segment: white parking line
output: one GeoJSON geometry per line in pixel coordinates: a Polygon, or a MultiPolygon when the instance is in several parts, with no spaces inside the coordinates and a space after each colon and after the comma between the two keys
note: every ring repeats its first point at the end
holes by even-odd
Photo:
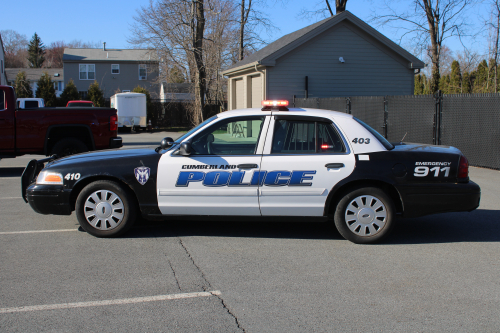
{"type": "Polygon", "coordinates": [[[40,230],[22,231],[16,231],[4,232],[0,232],[0,235],[17,234],[22,234],[41,233],[46,233],[59,232],[78,231],[78,229],[58,229],[54,230],[40,230]]]}
{"type": "Polygon", "coordinates": [[[217,296],[222,293],[219,291],[211,291],[207,292],[199,292],[152,296],[109,300],[86,302],[65,303],[59,304],[54,304],[6,308],[0,308],[0,313],[7,313],[26,312],[46,310],[64,309],[111,305],[119,305],[167,300],[172,300],[179,299],[200,297],[217,296]]]}

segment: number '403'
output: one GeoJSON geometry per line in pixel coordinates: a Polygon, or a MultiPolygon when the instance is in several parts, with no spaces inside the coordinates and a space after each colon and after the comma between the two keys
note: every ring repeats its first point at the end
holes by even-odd
{"type": "Polygon", "coordinates": [[[428,175],[429,175],[429,173],[433,174],[434,177],[438,177],[440,173],[440,172],[444,172],[444,177],[448,177],[450,172],[450,167],[444,167],[442,168],[438,167],[434,167],[430,169],[429,168],[429,167],[424,166],[420,166],[415,168],[414,172],[414,176],[417,177],[424,177],[428,175]]]}

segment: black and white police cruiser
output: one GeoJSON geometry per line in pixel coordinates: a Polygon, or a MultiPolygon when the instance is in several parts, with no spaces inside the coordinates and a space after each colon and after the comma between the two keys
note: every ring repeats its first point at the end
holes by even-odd
{"type": "Polygon", "coordinates": [[[69,215],[74,211],[82,228],[96,237],[118,236],[128,230],[140,213],[144,218],[202,216],[218,219],[240,217],[256,219],[315,221],[333,221],[342,236],[355,243],[373,243],[385,237],[394,225],[396,216],[414,217],[443,212],[471,211],[479,207],[480,187],[468,178],[468,160],[454,147],[413,144],[391,144],[384,137],[357,118],[344,113],[317,109],[287,108],[288,101],[263,101],[263,109],[248,109],[223,112],[205,121],[176,140],[165,138],[157,149],[112,150],[29,162],[22,177],[23,197],[37,213],[69,215]]]}

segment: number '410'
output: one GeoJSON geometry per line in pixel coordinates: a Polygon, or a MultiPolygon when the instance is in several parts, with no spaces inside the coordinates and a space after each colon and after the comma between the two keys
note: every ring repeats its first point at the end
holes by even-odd
{"type": "Polygon", "coordinates": [[[444,167],[442,168],[438,167],[434,167],[430,169],[429,168],[429,167],[424,166],[420,166],[415,168],[414,172],[414,176],[417,177],[424,177],[428,175],[429,175],[429,171],[431,174],[434,173],[433,177],[438,177],[440,173],[440,172],[444,172],[444,177],[448,177],[450,172],[450,167],[444,167]]]}

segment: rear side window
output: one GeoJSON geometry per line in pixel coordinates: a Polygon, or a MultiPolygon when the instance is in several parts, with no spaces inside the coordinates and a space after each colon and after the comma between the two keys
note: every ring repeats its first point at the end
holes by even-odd
{"type": "Polygon", "coordinates": [[[39,107],[38,102],[39,101],[25,101],[25,108],[35,108],[39,107]]]}
{"type": "Polygon", "coordinates": [[[4,91],[0,91],[0,110],[4,110],[5,108],[5,96],[4,98],[5,93],[4,91]]]}
{"type": "Polygon", "coordinates": [[[306,121],[300,121],[281,119],[277,119],[275,122],[273,141],[271,153],[278,154],[295,154],[328,153],[342,153],[346,152],[345,146],[340,136],[332,124],[324,122],[306,121]]]}

